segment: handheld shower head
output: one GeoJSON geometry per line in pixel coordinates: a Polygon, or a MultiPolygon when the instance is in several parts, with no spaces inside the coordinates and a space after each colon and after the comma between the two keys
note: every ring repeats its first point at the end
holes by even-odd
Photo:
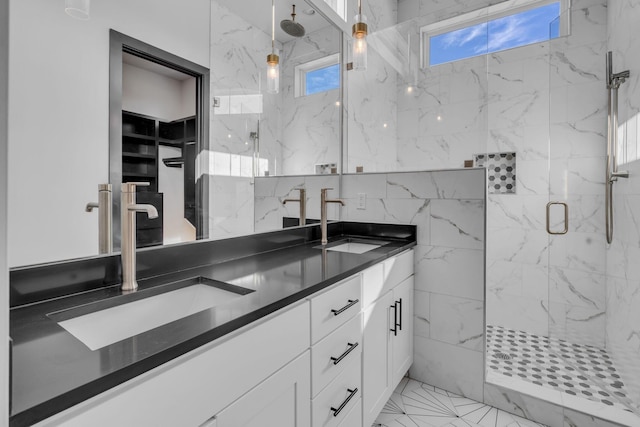
{"type": "Polygon", "coordinates": [[[303,37],[306,33],[305,29],[302,25],[295,21],[295,15],[296,17],[295,9],[295,5],[293,5],[293,10],[291,15],[292,19],[291,20],[287,19],[281,21],[280,25],[282,30],[288,34],[294,37],[303,37]]]}

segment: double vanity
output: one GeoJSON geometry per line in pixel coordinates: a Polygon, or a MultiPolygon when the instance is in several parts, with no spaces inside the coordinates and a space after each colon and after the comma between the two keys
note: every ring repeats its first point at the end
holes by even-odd
{"type": "Polygon", "coordinates": [[[120,289],[119,256],[107,256],[12,270],[11,274],[12,400],[11,426],[37,425],[234,426],[267,425],[290,426],[370,426],[413,361],[413,247],[416,242],[416,226],[339,222],[327,226],[328,244],[321,245],[320,225],[303,227],[224,240],[200,242],[138,251],[138,290],[130,293],[120,289]]]}

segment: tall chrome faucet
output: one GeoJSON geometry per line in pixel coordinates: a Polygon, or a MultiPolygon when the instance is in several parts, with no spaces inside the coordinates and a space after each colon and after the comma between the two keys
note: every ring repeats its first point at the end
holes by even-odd
{"type": "Polygon", "coordinates": [[[136,279],[136,212],[145,212],[151,220],[158,217],[158,210],[151,204],[136,204],[136,186],[149,186],[149,182],[129,182],[121,184],[121,248],[122,270],[122,291],[135,291],[138,287],[136,279]]]}
{"type": "Polygon", "coordinates": [[[326,245],[328,241],[327,238],[327,210],[326,205],[329,203],[337,203],[343,206],[345,205],[343,200],[337,199],[327,199],[327,191],[333,188],[322,188],[321,191],[321,244],[326,245]]]}
{"type": "Polygon", "coordinates": [[[299,202],[299,225],[301,226],[306,225],[306,192],[305,188],[298,188],[299,194],[299,199],[294,199],[288,198],[283,200],[282,204],[284,205],[288,202],[299,202]]]}

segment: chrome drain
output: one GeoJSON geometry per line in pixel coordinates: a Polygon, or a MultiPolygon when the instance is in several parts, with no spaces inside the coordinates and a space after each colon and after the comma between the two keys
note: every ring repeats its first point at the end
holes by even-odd
{"type": "Polygon", "coordinates": [[[511,360],[512,358],[510,355],[502,352],[497,352],[493,355],[498,359],[505,360],[511,360]]]}

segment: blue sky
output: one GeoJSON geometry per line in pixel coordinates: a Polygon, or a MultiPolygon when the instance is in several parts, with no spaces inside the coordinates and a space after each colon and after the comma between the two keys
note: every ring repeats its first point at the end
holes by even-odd
{"type": "Polygon", "coordinates": [[[507,49],[547,40],[559,36],[559,27],[555,21],[559,17],[560,3],[554,3],[511,15],[439,35],[430,38],[430,65],[435,65],[456,60],[507,49]]]}
{"type": "Polygon", "coordinates": [[[340,86],[340,67],[338,63],[327,67],[307,72],[306,75],[306,91],[305,95],[309,95],[341,87],[340,86]]]}

